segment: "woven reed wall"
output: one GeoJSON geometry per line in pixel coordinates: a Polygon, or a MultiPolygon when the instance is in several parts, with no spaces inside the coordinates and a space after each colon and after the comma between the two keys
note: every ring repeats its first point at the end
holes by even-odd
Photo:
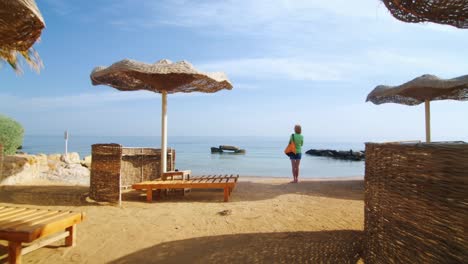
{"type": "Polygon", "coordinates": [[[364,259],[366,263],[466,263],[468,256],[468,144],[440,144],[436,143],[422,144],[380,144],[366,143],[365,193],[365,242],[364,259]]]}
{"type": "MultiPolygon", "coordinates": [[[[135,183],[160,178],[160,170],[161,150],[152,148],[123,148],[122,154],[121,173],[121,186],[129,186],[135,183]]],[[[167,154],[167,170],[169,171],[174,170],[175,158],[175,149],[168,149],[167,154]]]]}
{"type": "MultiPolygon", "coordinates": [[[[152,180],[160,178],[160,160],[161,150],[150,148],[124,148],[118,144],[94,144],[92,147],[92,157],[90,181],[90,198],[99,201],[111,202],[115,203],[120,202],[121,196],[121,187],[147,180],[152,180]]],[[[175,150],[168,148],[167,155],[167,170],[174,170],[175,164],[175,150]]]]}
{"type": "Polygon", "coordinates": [[[92,147],[92,158],[90,180],[90,198],[91,198],[97,201],[103,201],[116,203],[120,201],[120,175],[122,151],[122,146],[118,144],[94,144],[92,147]]]}

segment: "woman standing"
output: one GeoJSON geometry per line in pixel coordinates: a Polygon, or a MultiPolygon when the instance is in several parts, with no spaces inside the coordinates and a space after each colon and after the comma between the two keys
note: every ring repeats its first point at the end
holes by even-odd
{"type": "Polygon", "coordinates": [[[298,183],[299,171],[299,167],[301,158],[301,154],[302,152],[301,148],[303,145],[303,137],[301,134],[301,126],[299,125],[295,125],[294,130],[295,134],[291,135],[291,139],[294,143],[296,148],[296,154],[294,154],[290,155],[291,165],[292,165],[293,181],[290,183],[298,183]]]}

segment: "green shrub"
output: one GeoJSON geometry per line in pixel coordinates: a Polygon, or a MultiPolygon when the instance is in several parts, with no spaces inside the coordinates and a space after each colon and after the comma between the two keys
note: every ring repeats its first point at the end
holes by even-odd
{"type": "Polygon", "coordinates": [[[9,155],[15,154],[16,150],[22,145],[24,130],[22,126],[16,121],[12,119],[2,115],[0,115],[0,144],[3,145],[4,150],[4,154],[9,155]]]}

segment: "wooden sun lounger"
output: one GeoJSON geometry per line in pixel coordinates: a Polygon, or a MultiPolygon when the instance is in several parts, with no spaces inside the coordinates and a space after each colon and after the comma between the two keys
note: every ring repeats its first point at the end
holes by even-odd
{"type": "Polygon", "coordinates": [[[239,176],[217,175],[208,176],[192,177],[186,180],[161,180],[147,181],[135,184],[132,185],[132,188],[138,190],[146,190],[147,196],[147,201],[152,203],[152,196],[153,190],[170,189],[200,188],[201,189],[224,189],[224,202],[228,202],[229,197],[237,182],[239,176]]]}
{"type": "Polygon", "coordinates": [[[65,246],[74,246],[76,235],[76,224],[80,223],[84,218],[84,213],[65,211],[59,211],[39,209],[10,207],[4,207],[0,206],[0,240],[4,240],[8,241],[8,263],[21,263],[21,256],[41,247],[45,246],[61,239],[65,238],[65,246]],[[30,243],[42,238],[46,238],[31,245],[23,248],[21,243],[30,243]]]}

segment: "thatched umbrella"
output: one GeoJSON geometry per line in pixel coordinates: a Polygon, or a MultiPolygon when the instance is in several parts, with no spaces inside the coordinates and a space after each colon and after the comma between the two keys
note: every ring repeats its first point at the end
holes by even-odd
{"type": "Polygon", "coordinates": [[[468,0],[428,0],[424,1],[406,0],[382,0],[393,16],[401,21],[413,23],[426,22],[431,22],[450,25],[460,28],[468,28],[468,0]]]}
{"type": "Polygon", "coordinates": [[[204,73],[197,70],[189,63],[185,61],[174,63],[168,60],[161,60],[154,64],[148,64],[126,59],[113,64],[108,67],[98,67],[94,69],[90,76],[93,85],[105,84],[122,91],[146,90],[161,93],[162,97],[161,143],[161,172],[166,172],[166,167],[167,159],[165,154],[167,151],[167,94],[178,93],[178,92],[187,93],[194,92],[213,93],[223,89],[232,89],[232,85],[228,80],[224,73],[204,73]]]}
{"type": "Polygon", "coordinates": [[[38,69],[42,65],[38,56],[31,48],[32,46],[40,36],[45,24],[41,14],[34,0],[6,0],[4,1],[0,1],[0,57],[6,60],[15,70],[19,70],[16,57],[18,52],[19,53],[24,56],[27,62],[33,67],[38,69]]]}
{"type": "Polygon", "coordinates": [[[441,79],[436,76],[426,74],[412,80],[399,86],[392,86],[380,85],[378,86],[368,94],[366,101],[370,101],[375,104],[390,103],[396,103],[408,105],[418,105],[424,102],[425,104],[426,126],[426,142],[430,142],[430,101],[437,100],[444,100],[448,99],[464,101],[468,100],[468,75],[466,75],[451,79],[441,79]]]}

